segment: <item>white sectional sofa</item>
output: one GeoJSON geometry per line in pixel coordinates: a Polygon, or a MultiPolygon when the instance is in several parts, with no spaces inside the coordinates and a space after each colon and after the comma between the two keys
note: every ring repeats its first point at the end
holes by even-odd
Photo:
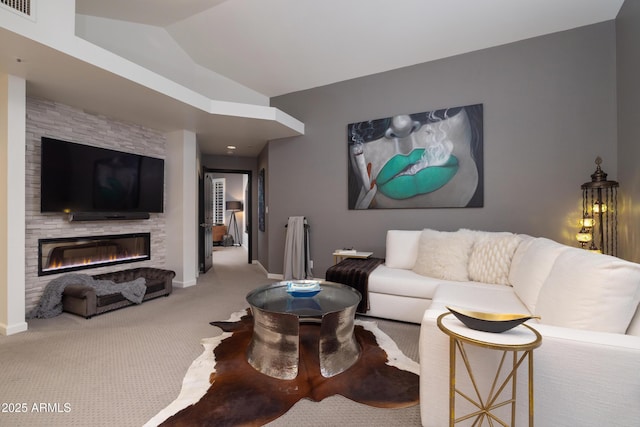
{"type": "MultiPolygon", "coordinates": [[[[595,254],[546,239],[508,233],[493,233],[462,230],[455,232],[440,232],[433,230],[391,230],[387,232],[386,261],[369,275],[369,315],[420,324],[421,416],[423,426],[448,426],[449,404],[449,337],[439,330],[435,320],[451,306],[487,312],[526,313],[542,316],[540,320],[527,322],[542,334],[542,345],[534,351],[535,422],[537,426],[640,426],[640,265],[605,255],[595,254]]],[[[500,352],[471,346],[467,354],[475,365],[476,379],[483,384],[489,382],[489,375],[497,365],[500,352]]],[[[527,383],[528,378],[525,370],[518,377],[517,425],[527,425],[527,383]]],[[[462,386],[470,381],[457,377],[457,383],[462,386]]]]}

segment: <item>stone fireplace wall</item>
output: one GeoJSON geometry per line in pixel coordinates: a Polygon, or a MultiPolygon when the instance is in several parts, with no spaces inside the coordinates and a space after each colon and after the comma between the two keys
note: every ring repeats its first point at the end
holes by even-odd
{"type": "Polygon", "coordinates": [[[38,276],[38,238],[71,237],[146,232],[151,233],[151,260],[83,270],[83,274],[95,274],[137,267],[165,267],[166,259],[166,223],[164,214],[152,213],[149,220],[129,220],[69,222],[65,213],[48,213],[44,214],[40,212],[40,137],[45,136],[73,142],[162,158],[166,158],[166,138],[161,132],[132,124],[115,121],[103,116],[92,115],[78,109],[59,103],[27,97],[26,138],[26,239],[25,245],[26,275],[25,297],[27,312],[36,305],[47,283],[60,275],[38,276]]]}

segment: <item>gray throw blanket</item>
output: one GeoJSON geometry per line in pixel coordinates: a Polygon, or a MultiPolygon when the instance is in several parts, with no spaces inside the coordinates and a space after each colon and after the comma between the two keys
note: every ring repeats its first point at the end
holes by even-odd
{"type": "Polygon", "coordinates": [[[300,279],[304,279],[313,277],[310,267],[309,246],[309,242],[305,235],[306,232],[305,227],[306,221],[304,216],[291,216],[288,220],[284,255],[283,280],[300,279]]]}
{"type": "Polygon", "coordinates": [[[66,274],[50,281],[46,287],[38,305],[26,315],[26,319],[39,318],[49,318],[54,317],[62,313],[62,294],[67,286],[73,284],[80,284],[94,288],[97,296],[120,293],[128,300],[139,305],[142,301],[146,291],[146,279],[141,277],[129,282],[116,283],[109,280],[99,280],[95,279],[91,276],[83,274],[66,274]]]}

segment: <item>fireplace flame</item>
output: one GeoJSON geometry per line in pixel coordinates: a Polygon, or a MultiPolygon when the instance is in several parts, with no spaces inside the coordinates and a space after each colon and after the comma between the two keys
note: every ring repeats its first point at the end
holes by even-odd
{"type": "Polygon", "coordinates": [[[43,255],[41,272],[48,274],[85,268],[97,267],[125,262],[150,259],[148,248],[150,242],[148,236],[132,235],[123,235],[117,237],[111,236],[107,239],[99,237],[90,238],[69,244],[65,241],[51,243],[47,250],[40,250],[43,255]],[[140,248],[140,250],[130,250],[134,248],[140,248]]]}
{"type": "Polygon", "coordinates": [[[139,253],[131,255],[125,253],[121,255],[112,254],[103,258],[89,258],[75,259],[71,258],[64,261],[66,262],[58,261],[53,261],[42,271],[51,271],[59,269],[64,269],[72,267],[95,265],[99,266],[100,264],[116,262],[126,261],[144,258],[147,256],[139,253]]]}

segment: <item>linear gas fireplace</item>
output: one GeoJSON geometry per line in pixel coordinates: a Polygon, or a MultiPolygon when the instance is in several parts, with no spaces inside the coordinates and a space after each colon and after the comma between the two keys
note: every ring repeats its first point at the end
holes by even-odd
{"type": "Polygon", "coordinates": [[[39,239],[38,254],[38,272],[39,276],[99,267],[111,265],[141,261],[150,259],[150,233],[134,233],[128,234],[98,236],[63,238],[39,239]]]}

